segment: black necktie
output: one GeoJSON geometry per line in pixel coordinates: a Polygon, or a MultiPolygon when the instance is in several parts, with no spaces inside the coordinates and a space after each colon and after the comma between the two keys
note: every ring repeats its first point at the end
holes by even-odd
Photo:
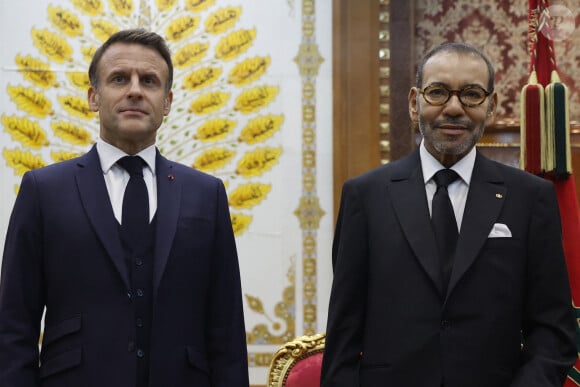
{"type": "Polygon", "coordinates": [[[447,187],[459,177],[457,173],[450,169],[442,169],[435,174],[433,179],[438,187],[433,197],[432,204],[432,215],[431,220],[439,250],[443,289],[445,295],[453,266],[453,261],[458,235],[458,231],[457,224],[453,208],[449,197],[447,187]]]}
{"type": "Polygon", "coordinates": [[[124,237],[131,246],[137,247],[149,223],[149,204],[147,188],[143,176],[143,167],[145,163],[141,157],[137,156],[126,156],[118,160],[118,164],[130,174],[130,178],[126,187],[123,199],[122,214],[122,222],[121,227],[124,237]]]}

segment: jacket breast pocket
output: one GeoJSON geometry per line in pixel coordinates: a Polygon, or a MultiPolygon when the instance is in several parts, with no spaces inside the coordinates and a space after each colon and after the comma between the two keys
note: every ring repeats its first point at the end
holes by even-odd
{"type": "Polygon", "coordinates": [[[525,246],[522,245],[522,240],[518,238],[512,237],[504,237],[500,238],[487,238],[487,239],[484,245],[484,249],[495,249],[506,250],[519,249],[523,249],[525,246]]]}
{"type": "Polygon", "coordinates": [[[477,270],[472,271],[478,273],[478,278],[493,278],[496,283],[512,283],[516,278],[520,278],[524,275],[526,262],[526,247],[523,243],[522,239],[512,238],[488,238],[481,251],[480,256],[476,262],[477,270]]]}
{"type": "Polygon", "coordinates": [[[176,232],[174,238],[173,246],[180,246],[175,252],[188,257],[197,256],[203,256],[209,252],[213,235],[214,226],[211,221],[203,218],[195,217],[183,217],[178,220],[176,232]]]}
{"type": "Polygon", "coordinates": [[[179,217],[177,225],[177,229],[178,231],[182,230],[188,232],[200,233],[209,231],[207,230],[211,230],[212,225],[210,220],[202,217],[179,217]]]}

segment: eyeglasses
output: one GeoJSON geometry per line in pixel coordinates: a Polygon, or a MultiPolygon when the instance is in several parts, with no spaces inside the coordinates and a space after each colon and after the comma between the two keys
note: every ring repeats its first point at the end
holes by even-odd
{"type": "Polygon", "coordinates": [[[448,102],[452,95],[456,95],[463,106],[470,107],[480,106],[492,92],[484,89],[483,87],[475,85],[470,85],[457,90],[453,90],[441,84],[432,84],[419,90],[426,102],[435,106],[441,106],[448,102]]]}

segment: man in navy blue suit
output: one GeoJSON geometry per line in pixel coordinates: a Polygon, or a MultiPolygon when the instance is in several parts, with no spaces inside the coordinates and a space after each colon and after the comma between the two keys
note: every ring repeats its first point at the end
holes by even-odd
{"type": "Polygon", "coordinates": [[[322,387],[560,387],[577,356],[575,344],[575,324],[562,244],[561,226],[553,183],[486,158],[475,147],[486,125],[493,121],[498,98],[494,90],[494,70],[489,60],[478,50],[468,44],[452,43],[435,47],[421,61],[417,70],[417,82],[408,95],[410,118],[418,124],[423,137],[419,148],[409,155],[346,182],[343,189],[333,248],[334,276],[330,300],[326,344],[321,381],[322,387]],[[446,188],[450,200],[449,227],[434,226],[439,207],[437,181],[441,171],[455,178],[446,188]],[[455,230],[455,238],[438,239],[442,229],[455,230]]]}
{"type": "Polygon", "coordinates": [[[90,109],[99,113],[100,137],[94,147],[81,157],[28,172],[23,178],[10,221],[5,243],[0,284],[0,386],[5,387],[154,387],[248,387],[247,355],[239,269],[235,243],[224,186],[220,180],[169,160],[160,155],[155,146],[156,132],[171,109],[173,69],[169,50],[160,35],[140,29],[117,32],[96,51],[89,69],[90,86],[88,96],[90,109]],[[149,214],[142,232],[129,243],[123,236],[123,195],[131,176],[118,162],[123,156],[139,156],[149,214]],[[46,307],[45,326],[40,354],[38,345],[42,315],[46,307]]]}

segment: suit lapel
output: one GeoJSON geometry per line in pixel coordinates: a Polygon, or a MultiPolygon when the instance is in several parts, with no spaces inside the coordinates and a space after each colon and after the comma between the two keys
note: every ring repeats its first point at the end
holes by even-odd
{"type": "Polygon", "coordinates": [[[402,160],[395,168],[388,186],[388,191],[403,232],[419,262],[432,280],[436,288],[441,292],[441,274],[437,254],[437,248],[430,220],[423,176],[421,168],[418,149],[413,154],[402,160]]]}
{"type": "Polygon", "coordinates": [[[79,168],[77,168],[75,177],[81,200],[89,220],[99,239],[113,262],[121,277],[127,289],[130,288],[128,269],[124,258],[124,254],[119,235],[119,225],[115,219],[103,175],[97,151],[95,145],[89,152],[79,158],[77,164],[79,168]]]}
{"type": "Polygon", "coordinates": [[[179,179],[179,176],[174,176],[174,172],[172,167],[172,163],[162,156],[157,151],[156,164],[157,188],[157,220],[156,233],[153,283],[154,287],[154,295],[157,294],[158,288],[168,260],[170,251],[176,231],[181,201],[181,191],[182,183],[179,179]]]}
{"type": "Polygon", "coordinates": [[[493,163],[478,153],[475,163],[466,204],[456,251],[453,269],[450,280],[448,294],[452,291],[459,280],[473,263],[478,255],[499,215],[507,191],[501,173],[493,163]]]}

